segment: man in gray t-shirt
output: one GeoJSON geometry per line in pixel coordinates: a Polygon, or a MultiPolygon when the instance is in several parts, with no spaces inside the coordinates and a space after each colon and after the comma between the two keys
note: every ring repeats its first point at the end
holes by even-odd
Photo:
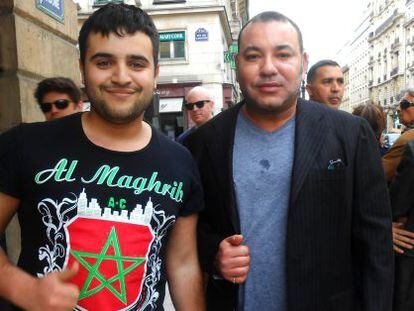
{"type": "Polygon", "coordinates": [[[199,214],[198,231],[198,251],[203,270],[208,274],[207,310],[286,311],[333,311],[390,311],[392,298],[393,262],[390,205],[376,140],[366,121],[344,112],[332,109],[318,103],[297,98],[300,84],[307,67],[307,57],[304,52],[300,30],[290,19],[276,12],[263,12],[249,21],[240,32],[238,54],[236,59],[238,80],[245,100],[223,112],[188,136],[184,143],[191,151],[198,165],[204,189],[205,209],[199,214]]]}

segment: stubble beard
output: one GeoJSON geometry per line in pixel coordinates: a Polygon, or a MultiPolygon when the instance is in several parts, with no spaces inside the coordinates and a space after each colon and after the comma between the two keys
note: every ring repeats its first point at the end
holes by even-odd
{"type": "Polygon", "coordinates": [[[267,115],[273,115],[281,113],[287,110],[296,104],[299,93],[299,89],[295,92],[290,94],[288,98],[281,103],[276,105],[272,104],[267,104],[261,103],[252,97],[248,92],[242,91],[246,105],[250,109],[248,110],[254,111],[258,114],[267,115]]]}
{"type": "Polygon", "coordinates": [[[117,124],[126,124],[131,123],[139,119],[144,112],[150,105],[152,102],[153,96],[151,92],[147,95],[142,94],[140,95],[144,96],[134,101],[132,105],[125,111],[118,111],[115,109],[111,108],[111,106],[107,101],[103,99],[89,91],[88,87],[89,86],[85,85],[86,91],[90,100],[91,105],[91,109],[98,114],[101,118],[110,123],[117,124]]]}

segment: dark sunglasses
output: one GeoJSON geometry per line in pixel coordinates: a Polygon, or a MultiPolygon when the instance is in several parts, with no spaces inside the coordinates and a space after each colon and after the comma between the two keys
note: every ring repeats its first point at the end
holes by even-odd
{"type": "Polygon", "coordinates": [[[406,109],[410,107],[414,106],[414,103],[407,101],[409,100],[404,99],[400,101],[400,108],[402,109],[406,109]]]}
{"type": "Polygon", "coordinates": [[[184,102],[184,105],[187,110],[193,110],[195,105],[196,106],[200,109],[204,107],[205,103],[209,102],[209,100],[200,100],[202,101],[193,102],[195,103],[190,103],[184,102]]]}
{"type": "Polygon", "coordinates": [[[69,106],[70,100],[64,99],[60,99],[50,103],[40,103],[40,107],[43,113],[46,113],[51,111],[52,109],[52,105],[54,105],[57,109],[61,110],[66,108],[69,106]]]}

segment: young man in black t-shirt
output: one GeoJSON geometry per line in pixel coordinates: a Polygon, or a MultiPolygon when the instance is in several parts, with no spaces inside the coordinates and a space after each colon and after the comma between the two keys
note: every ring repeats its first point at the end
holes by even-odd
{"type": "Polygon", "coordinates": [[[0,250],[0,294],[20,308],[36,310],[144,310],[161,309],[167,280],[174,305],[178,310],[204,310],[201,275],[196,250],[196,230],[197,212],[201,209],[203,197],[197,170],[187,150],[163,136],[143,121],[143,112],[150,104],[158,73],[158,33],[149,16],[134,6],[110,4],[95,12],[83,25],[79,38],[81,69],[87,94],[91,102],[91,111],[44,123],[25,124],[14,128],[0,136],[0,233],[17,211],[22,231],[22,249],[18,269],[9,263],[4,253],[0,250]]]}

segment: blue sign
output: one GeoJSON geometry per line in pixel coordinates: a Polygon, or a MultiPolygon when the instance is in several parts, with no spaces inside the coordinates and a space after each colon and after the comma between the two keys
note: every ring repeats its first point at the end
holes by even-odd
{"type": "Polygon", "coordinates": [[[64,5],[63,0],[36,0],[36,4],[37,8],[50,16],[55,19],[61,22],[63,22],[64,18],[64,11],[63,7],[64,5]]]}
{"type": "Polygon", "coordinates": [[[208,41],[208,31],[204,28],[200,28],[196,30],[195,35],[195,41],[208,41]]]}

